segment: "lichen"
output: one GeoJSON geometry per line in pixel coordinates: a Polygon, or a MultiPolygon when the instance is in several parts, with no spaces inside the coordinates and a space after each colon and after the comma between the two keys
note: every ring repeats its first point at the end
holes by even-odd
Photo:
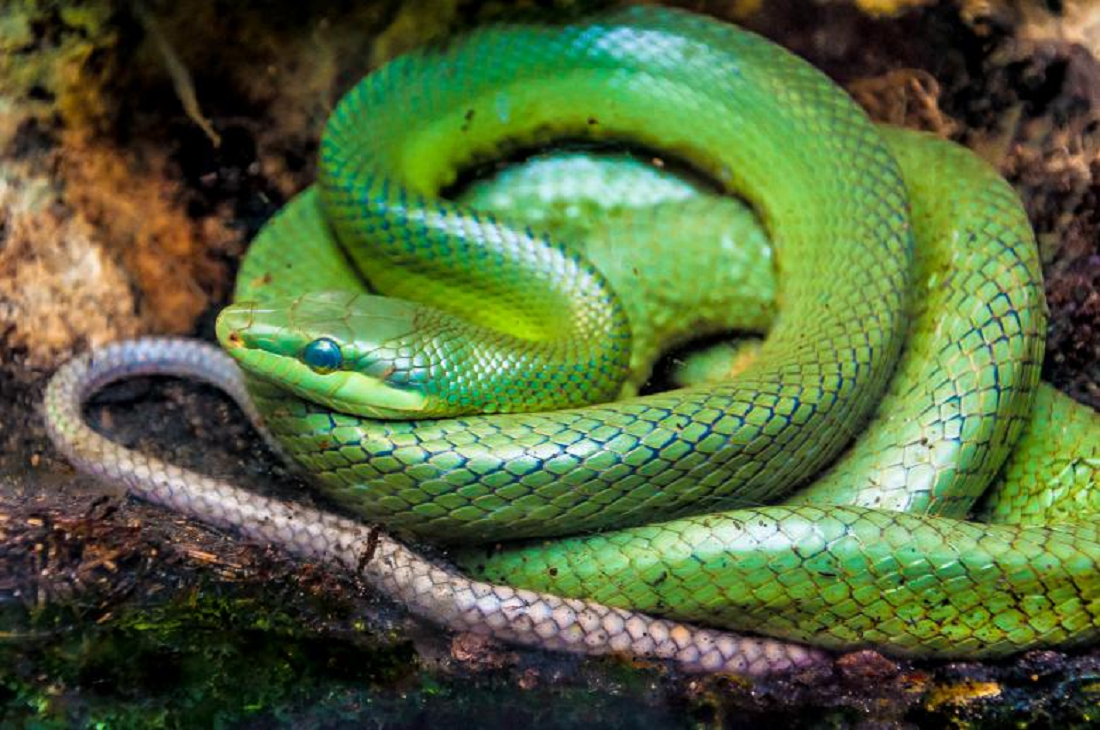
{"type": "MultiPolygon", "coordinates": [[[[45,178],[14,177],[9,170],[0,169],[0,334],[8,347],[23,350],[31,354],[25,365],[32,367],[48,366],[57,356],[71,352],[75,342],[97,345],[134,334],[138,328],[134,302],[127,285],[128,278],[121,266],[105,250],[97,230],[84,217],[65,212],[56,191],[45,178]]],[[[0,349],[0,365],[6,359],[0,349]]]]}
{"type": "Polygon", "coordinates": [[[64,136],[58,163],[59,177],[65,181],[65,201],[87,219],[128,273],[131,280],[115,290],[121,293],[133,286],[140,297],[139,313],[144,326],[151,331],[182,334],[192,330],[199,315],[208,307],[211,299],[225,295],[227,268],[212,256],[218,249],[238,243],[241,234],[230,227],[227,211],[197,220],[188,214],[185,194],[166,154],[155,146],[139,143],[126,151],[100,139],[88,139],[74,133],[64,136]]]}

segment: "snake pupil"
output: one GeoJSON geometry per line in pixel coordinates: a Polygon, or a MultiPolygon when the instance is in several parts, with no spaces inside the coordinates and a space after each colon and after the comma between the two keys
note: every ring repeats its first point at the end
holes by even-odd
{"type": "Polygon", "coordinates": [[[339,345],[333,340],[329,338],[319,338],[309,343],[303,350],[302,359],[311,369],[321,374],[329,373],[339,369],[344,361],[339,345]]]}

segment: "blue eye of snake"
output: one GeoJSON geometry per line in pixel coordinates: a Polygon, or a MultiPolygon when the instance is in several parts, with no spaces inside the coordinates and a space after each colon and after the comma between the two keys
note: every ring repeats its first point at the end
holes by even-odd
{"type": "Polygon", "coordinates": [[[319,338],[309,343],[303,350],[302,359],[310,368],[321,374],[326,374],[339,369],[344,361],[339,345],[330,338],[319,338]]]}

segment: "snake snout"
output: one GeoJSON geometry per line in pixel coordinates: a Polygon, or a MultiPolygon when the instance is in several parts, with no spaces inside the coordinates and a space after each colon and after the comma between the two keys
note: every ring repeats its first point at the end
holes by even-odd
{"type": "Polygon", "coordinates": [[[247,302],[238,302],[222,310],[216,321],[216,335],[223,348],[231,353],[247,346],[244,334],[251,328],[255,318],[255,303],[247,302]]]}

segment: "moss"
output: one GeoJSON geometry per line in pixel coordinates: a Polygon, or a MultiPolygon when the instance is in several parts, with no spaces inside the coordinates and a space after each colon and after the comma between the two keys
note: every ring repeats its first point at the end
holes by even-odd
{"type": "Polygon", "coordinates": [[[614,663],[598,666],[599,680],[582,675],[575,681],[512,683],[504,671],[452,673],[416,662],[413,645],[363,630],[341,638],[320,635],[292,609],[283,609],[263,591],[208,583],[159,603],[73,620],[74,605],[57,604],[16,617],[10,605],[0,617],[0,626],[21,626],[0,642],[0,716],[8,723],[38,728],[91,727],[114,728],[179,727],[213,727],[245,723],[313,726],[364,720],[401,726],[451,723],[478,716],[487,726],[510,725],[516,721],[562,727],[670,727],[683,726],[695,711],[708,718],[713,709],[667,702],[655,689],[651,675],[614,663]]]}
{"type": "Polygon", "coordinates": [[[894,15],[925,4],[929,4],[930,0],[857,0],[857,5],[865,12],[872,15],[894,15]]]}
{"type": "Polygon", "coordinates": [[[0,95],[16,100],[31,117],[46,120],[56,114],[68,125],[76,127],[94,126],[101,127],[113,116],[114,100],[103,92],[118,72],[115,56],[120,31],[115,22],[114,4],[105,0],[54,1],[48,0],[8,0],[0,27],[0,95]]]}
{"type": "Polygon", "coordinates": [[[23,624],[23,631],[12,632],[0,647],[0,715],[49,726],[98,725],[111,727],[186,726],[211,727],[232,718],[241,719],[287,705],[336,685],[389,685],[415,675],[412,646],[404,642],[389,642],[364,634],[362,640],[322,638],[296,616],[260,594],[246,590],[209,586],[184,592],[162,603],[73,620],[72,607],[54,603],[47,609],[33,611],[22,620],[4,618],[3,625],[23,624]]]}

